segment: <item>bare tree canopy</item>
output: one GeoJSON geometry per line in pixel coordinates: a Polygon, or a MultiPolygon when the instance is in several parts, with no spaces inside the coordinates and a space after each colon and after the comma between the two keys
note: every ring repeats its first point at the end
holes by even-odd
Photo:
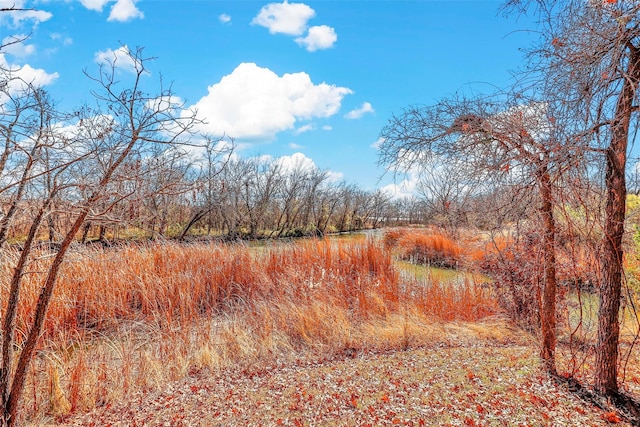
{"type": "MultiPolygon", "coordinates": [[[[585,164],[586,159],[596,159],[605,169],[603,186],[606,192],[602,243],[599,327],[596,363],[596,389],[605,394],[616,394],[619,327],[618,317],[623,276],[623,238],[627,190],[626,185],[627,157],[638,130],[638,87],[640,83],[640,5],[637,1],[593,0],[508,0],[503,9],[508,12],[533,14],[538,20],[539,41],[527,50],[527,60],[510,96],[472,100],[456,98],[442,101],[432,107],[413,107],[392,118],[381,134],[384,142],[381,148],[380,163],[405,170],[435,156],[457,164],[465,163],[493,178],[506,177],[524,182],[534,176],[541,191],[554,183],[546,179],[585,164]]],[[[547,215],[548,233],[553,228],[547,215]]],[[[553,240],[546,240],[550,250],[553,240]]]]}
{"type": "Polygon", "coordinates": [[[26,374],[40,336],[60,268],[78,232],[88,217],[108,212],[117,200],[133,193],[117,194],[118,175],[131,159],[157,149],[163,152],[176,145],[189,142],[196,119],[192,116],[180,116],[170,101],[172,97],[170,89],[161,88],[159,95],[149,95],[143,88],[143,78],[147,73],[145,66],[148,60],[141,49],[128,53],[136,71],[130,86],[122,87],[115,78],[116,63],[101,67],[95,76],[89,75],[99,86],[94,96],[104,111],[84,108],[69,117],[59,115],[43,90],[27,82],[7,86],[1,94],[4,102],[0,117],[0,132],[3,146],[0,150],[0,176],[3,188],[0,195],[10,199],[9,208],[0,223],[0,244],[6,240],[6,232],[17,206],[23,200],[27,186],[40,195],[29,200],[30,209],[34,212],[26,239],[23,243],[10,283],[9,297],[2,315],[0,382],[0,425],[15,425],[17,410],[26,379],[26,374]],[[61,192],[67,192],[67,210],[72,219],[57,245],[34,310],[34,314],[16,358],[16,316],[24,275],[35,256],[35,247],[41,223],[53,214],[52,208],[61,192]],[[67,122],[55,122],[66,118],[67,122]]]}
{"type": "Polygon", "coordinates": [[[554,195],[556,187],[562,173],[575,165],[581,152],[578,147],[559,139],[555,122],[551,116],[546,103],[533,101],[525,103],[522,96],[510,97],[502,95],[493,98],[488,97],[477,99],[454,98],[444,100],[433,106],[408,108],[401,116],[394,116],[382,131],[381,162],[394,167],[426,167],[433,158],[457,168],[461,175],[471,177],[479,182],[498,181],[522,188],[535,187],[539,195],[540,224],[544,231],[543,244],[544,285],[540,311],[540,323],[542,335],[542,357],[549,372],[555,375],[556,317],[556,261],[555,250],[556,226],[553,212],[555,204],[554,195]]]}
{"type": "Polygon", "coordinates": [[[538,17],[541,33],[540,43],[530,50],[529,64],[535,73],[529,83],[542,83],[545,96],[558,112],[564,131],[574,139],[581,139],[593,149],[604,154],[606,198],[600,297],[599,327],[596,362],[596,388],[604,394],[618,394],[617,371],[619,328],[619,312],[623,274],[623,240],[627,190],[626,181],[627,155],[638,129],[638,110],[640,75],[640,4],[635,1],[598,1],[548,0],[526,1],[511,0],[506,4],[507,9],[532,13],[538,17]]]}

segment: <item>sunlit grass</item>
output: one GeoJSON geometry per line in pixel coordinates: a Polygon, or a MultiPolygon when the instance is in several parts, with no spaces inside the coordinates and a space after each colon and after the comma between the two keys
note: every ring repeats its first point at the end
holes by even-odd
{"type": "MultiPolygon", "coordinates": [[[[359,237],[336,239],[304,239],[294,242],[253,246],[242,244],[189,244],[163,243],[126,246],[111,249],[81,248],[71,255],[63,270],[51,303],[41,345],[27,384],[23,414],[26,420],[45,416],[60,417],[69,412],[87,410],[130,395],[137,390],[155,389],[199,369],[217,369],[275,363],[318,355],[340,354],[345,349],[388,349],[427,345],[433,342],[438,323],[443,321],[472,322],[494,315],[497,309],[488,289],[466,277],[453,287],[443,271],[429,276],[401,274],[391,252],[376,239],[359,237]]],[[[26,330],[48,259],[44,257],[33,265],[26,279],[17,321],[19,334],[26,330]]],[[[15,254],[7,253],[5,268],[9,269],[15,254]]],[[[0,297],[7,298],[6,274],[0,297]]]]}

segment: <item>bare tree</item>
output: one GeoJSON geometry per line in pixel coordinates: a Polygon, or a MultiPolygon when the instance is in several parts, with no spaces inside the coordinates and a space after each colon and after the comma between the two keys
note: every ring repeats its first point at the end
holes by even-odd
{"type": "Polygon", "coordinates": [[[317,235],[323,236],[328,232],[331,221],[335,213],[340,200],[341,187],[335,186],[337,187],[330,187],[318,190],[315,200],[313,211],[314,211],[315,221],[314,227],[317,235]]]}
{"type": "MultiPolygon", "coordinates": [[[[194,210],[179,235],[179,239],[185,239],[191,228],[200,221],[210,215],[215,209],[219,208],[221,194],[224,190],[224,185],[218,178],[230,160],[234,149],[233,139],[225,137],[212,137],[208,136],[205,140],[204,152],[201,158],[196,160],[196,165],[199,169],[194,188],[194,210]]],[[[208,232],[211,232],[211,220],[208,223],[208,232]]]]}
{"type": "Polygon", "coordinates": [[[540,325],[542,338],[541,355],[548,371],[555,375],[556,319],[556,259],[555,250],[556,226],[553,211],[555,205],[554,196],[554,182],[566,166],[578,158],[571,145],[557,140],[546,104],[538,102],[523,103],[522,98],[500,96],[493,100],[488,97],[480,100],[448,99],[430,107],[411,107],[399,116],[394,116],[382,131],[381,162],[389,167],[413,167],[435,157],[462,167],[477,180],[501,180],[506,183],[526,188],[533,186],[538,189],[540,220],[543,230],[542,248],[544,269],[543,276],[543,287],[540,311],[540,325]]]}
{"type": "Polygon", "coordinates": [[[528,74],[524,83],[543,84],[548,100],[558,112],[558,118],[572,139],[580,139],[593,150],[601,153],[606,170],[604,181],[606,192],[604,235],[602,243],[599,325],[596,359],[595,386],[602,393],[612,395],[618,394],[617,373],[619,331],[619,313],[623,276],[623,241],[626,204],[626,171],[629,142],[638,129],[638,88],[640,84],[640,3],[632,1],[526,0],[509,0],[505,6],[533,13],[539,18],[541,39],[530,52],[529,65],[534,74],[528,74]]]}
{"type": "MultiPolygon", "coordinates": [[[[11,426],[16,424],[18,407],[26,378],[26,374],[44,325],[47,311],[60,269],[75,238],[88,216],[100,214],[94,210],[99,207],[104,213],[111,204],[101,205],[102,201],[109,198],[114,176],[133,154],[151,146],[175,144],[188,137],[195,118],[175,116],[176,108],[170,104],[171,90],[161,88],[159,95],[149,96],[143,88],[143,81],[148,73],[145,65],[148,60],[140,49],[127,52],[135,72],[128,88],[121,88],[116,80],[116,62],[101,66],[97,75],[88,75],[99,87],[94,94],[98,103],[104,106],[106,112],[83,110],[89,115],[81,115],[71,129],[56,131],[47,121],[37,129],[49,135],[47,141],[49,150],[56,149],[63,164],[55,167],[59,172],[52,177],[51,185],[41,187],[47,193],[40,201],[10,280],[9,297],[2,315],[0,382],[0,425],[11,426]],[[15,324],[22,280],[34,255],[34,246],[39,230],[55,196],[64,190],[73,198],[67,208],[72,219],[56,246],[36,303],[33,320],[26,331],[21,348],[17,350],[15,338],[15,324]],[[74,139],[74,150],[67,150],[66,141],[74,139]],[[81,181],[72,178],[81,177],[81,181]]],[[[27,163],[15,164],[24,170],[30,167],[27,163]]],[[[51,165],[55,158],[49,157],[47,161],[51,165]]],[[[20,140],[13,140],[12,144],[20,145],[20,140]]]]}
{"type": "Polygon", "coordinates": [[[454,233],[459,226],[468,225],[467,213],[471,197],[475,194],[481,193],[482,189],[480,188],[483,183],[476,182],[474,178],[474,171],[468,171],[465,164],[460,164],[452,159],[444,160],[433,157],[425,160],[424,169],[420,174],[416,187],[417,194],[422,198],[429,209],[433,220],[437,221],[445,228],[454,233]]]}
{"type": "Polygon", "coordinates": [[[0,134],[2,138],[2,152],[0,156],[0,196],[5,207],[0,223],[0,248],[5,245],[14,218],[24,200],[27,191],[37,177],[48,176],[53,172],[49,164],[43,162],[54,137],[52,122],[62,117],[57,117],[51,101],[44,91],[18,78],[6,77],[12,82],[0,91],[0,100],[3,101],[0,122],[0,134]]]}
{"type": "Polygon", "coordinates": [[[269,179],[275,182],[275,188],[274,221],[272,225],[273,233],[277,237],[281,237],[292,230],[296,225],[298,216],[301,210],[300,202],[302,195],[308,176],[308,172],[302,168],[296,166],[292,170],[288,170],[279,164],[275,163],[271,165],[272,173],[277,174],[277,180],[269,179]]]}
{"type": "Polygon", "coordinates": [[[302,223],[311,230],[313,234],[318,235],[324,234],[317,227],[319,218],[322,214],[323,208],[319,206],[326,190],[328,175],[327,171],[315,169],[308,174],[302,198],[303,209],[302,218],[302,223]]]}

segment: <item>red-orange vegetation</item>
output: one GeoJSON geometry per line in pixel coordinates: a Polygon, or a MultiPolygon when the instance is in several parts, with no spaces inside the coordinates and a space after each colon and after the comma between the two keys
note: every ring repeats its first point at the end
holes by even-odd
{"type": "Polygon", "coordinates": [[[607,412],[603,414],[603,419],[612,424],[616,424],[621,422],[622,420],[620,416],[619,416],[614,412],[607,412]]]}
{"type": "Polygon", "coordinates": [[[455,268],[467,261],[467,254],[463,248],[444,232],[433,228],[427,229],[407,229],[388,231],[385,235],[384,242],[387,247],[394,247],[397,251],[401,259],[409,260],[413,262],[448,268],[455,268]]]}
{"type": "MultiPolygon", "coordinates": [[[[125,396],[141,388],[152,387],[162,374],[167,379],[180,379],[181,367],[224,366],[314,354],[316,350],[334,352],[349,348],[406,348],[412,341],[425,342],[430,321],[474,321],[496,313],[496,304],[488,288],[470,281],[439,283],[437,279],[421,280],[406,277],[397,270],[392,252],[376,239],[353,242],[311,240],[253,248],[239,244],[193,244],[161,243],[105,249],[79,247],[69,258],[62,271],[50,305],[40,345],[41,354],[51,355],[38,361],[41,370],[29,374],[30,403],[25,403],[25,415],[49,411],[44,403],[61,388],[65,394],[56,405],[59,414],[84,410],[111,401],[114,395],[125,396]],[[63,376],[55,380],[58,362],[63,376]],[[133,344],[140,340],[146,350],[133,344]]],[[[44,253],[30,267],[21,296],[17,320],[18,342],[30,321],[49,258],[44,253]]],[[[9,271],[15,254],[5,254],[4,270],[9,271]]],[[[7,286],[6,282],[0,286],[0,300],[6,300],[7,286]]],[[[449,243],[443,239],[438,244],[442,251],[449,243]]]]}
{"type": "MultiPolygon", "coordinates": [[[[300,306],[320,302],[349,311],[355,317],[363,318],[388,313],[408,304],[418,307],[433,316],[471,320],[489,314],[485,308],[469,308],[474,304],[488,305],[486,292],[473,284],[453,287],[434,283],[412,289],[401,282],[390,251],[372,239],[363,243],[339,243],[323,240],[312,240],[257,250],[241,245],[207,244],[196,245],[158,244],[103,250],[93,249],[74,254],[64,268],[50,307],[44,335],[51,339],[66,339],[84,331],[109,329],[123,319],[163,324],[196,322],[201,317],[239,311],[251,312],[256,305],[266,302],[292,303],[300,306]]],[[[417,234],[403,237],[400,244],[406,255],[450,266],[461,260],[462,249],[444,235],[417,234]]],[[[41,278],[39,265],[26,279],[18,316],[18,330],[24,330],[32,316],[33,302],[37,297],[41,278]]]]}

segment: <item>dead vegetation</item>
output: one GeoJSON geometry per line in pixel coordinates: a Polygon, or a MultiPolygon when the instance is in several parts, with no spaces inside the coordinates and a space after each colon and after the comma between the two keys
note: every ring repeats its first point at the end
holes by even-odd
{"type": "MultiPolygon", "coordinates": [[[[21,415],[23,424],[120,425],[206,425],[300,425],[383,425],[387,424],[426,425],[504,425],[504,420],[519,420],[526,425],[570,425],[571,413],[577,411],[589,425],[606,425],[605,412],[570,398],[561,386],[551,384],[537,368],[535,338],[509,325],[486,278],[472,274],[440,275],[432,269],[401,271],[393,257],[409,245],[390,244],[375,238],[301,241],[260,246],[217,244],[149,244],[106,249],[79,249],[65,267],[50,308],[47,326],[27,382],[21,415]],[[499,365],[504,384],[495,381],[499,365]]],[[[477,241],[467,242],[465,251],[450,251],[444,235],[433,239],[413,238],[413,242],[434,242],[423,253],[442,251],[451,259],[468,261],[478,254],[477,241]]],[[[30,303],[37,295],[40,272],[36,269],[30,273],[17,322],[26,323],[30,315],[30,303]]],[[[634,368],[629,370],[629,378],[640,377],[634,368]]],[[[408,233],[395,242],[411,241],[408,233]]],[[[39,261],[44,269],[48,260],[44,255],[39,261]]]]}

